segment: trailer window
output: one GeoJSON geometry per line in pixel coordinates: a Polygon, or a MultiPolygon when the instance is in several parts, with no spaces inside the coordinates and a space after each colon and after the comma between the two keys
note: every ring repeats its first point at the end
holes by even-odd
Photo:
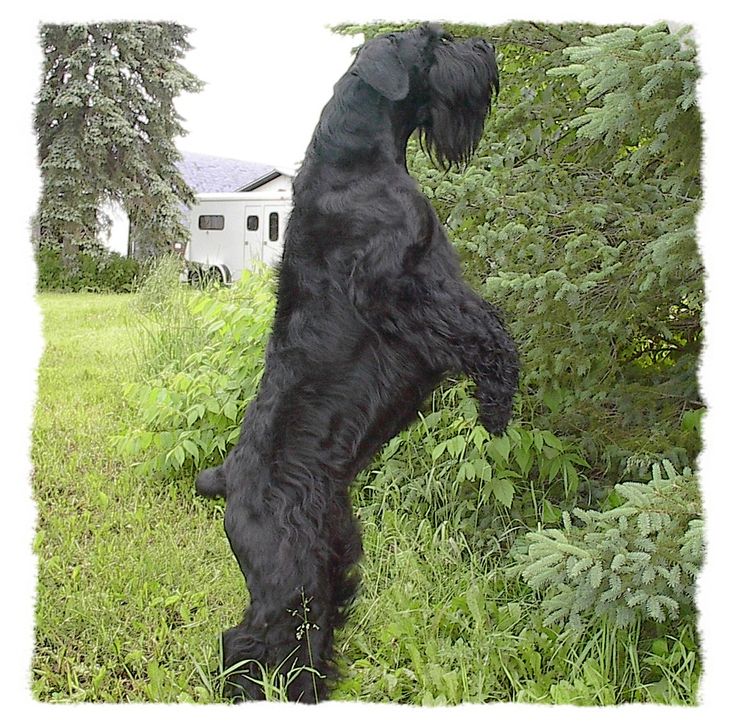
{"type": "Polygon", "coordinates": [[[225,219],[223,215],[200,215],[198,221],[198,226],[200,230],[223,230],[224,228],[225,219]]]}
{"type": "Polygon", "coordinates": [[[259,217],[256,215],[248,215],[246,222],[246,227],[248,231],[257,231],[259,228],[259,217]]]}
{"type": "Polygon", "coordinates": [[[279,216],[277,212],[272,212],[269,216],[269,240],[273,242],[278,240],[279,236],[279,216]]]}

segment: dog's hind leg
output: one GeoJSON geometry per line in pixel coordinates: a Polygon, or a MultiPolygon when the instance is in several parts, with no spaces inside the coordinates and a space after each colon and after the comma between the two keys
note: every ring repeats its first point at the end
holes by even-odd
{"type": "MultiPolygon", "coordinates": [[[[335,559],[331,554],[329,533],[304,519],[304,511],[310,508],[309,503],[289,507],[278,493],[268,502],[254,500],[254,492],[229,491],[225,519],[225,527],[231,546],[245,577],[250,596],[250,604],[241,623],[223,634],[224,668],[232,671],[227,677],[227,695],[236,699],[262,699],[266,696],[263,683],[264,673],[273,684],[285,686],[288,700],[309,703],[325,700],[335,675],[333,660],[333,632],[337,622],[335,559]]],[[[348,599],[344,583],[340,590],[340,600],[348,599]]],[[[273,493],[279,485],[272,482],[268,490],[273,493]]]]}

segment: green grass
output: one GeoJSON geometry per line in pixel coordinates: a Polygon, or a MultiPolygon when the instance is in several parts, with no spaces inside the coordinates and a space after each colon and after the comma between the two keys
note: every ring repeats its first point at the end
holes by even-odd
{"type": "MultiPolygon", "coordinates": [[[[33,437],[34,490],[39,516],[35,544],[39,562],[32,692],[38,700],[58,702],[182,701],[208,703],[220,701],[218,634],[240,618],[245,600],[242,579],[222,529],[222,505],[195,497],[191,479],[148,479],[121,457],[114,438],[132,426],[134,413],[125,402],[122,388],[137,375],[132,316],[137,315],[134,296],[42,294],[38,297],[44,316],[45,350],[39,370],[39,391],[33,437]]],[[[603,705],[634,700],[686,704],[695,702],[699,669],[695,637],[685,624],[676,636],[647,632],[639,627],[616,631],[601,624],[582,634],[542,626],[543,613],[532,592],[505,568],[498,547],[482,548],[467,539],[457,521],[434,522],[405,500],[408,490],[421,502],[421,488],[435,486],[419,460],[397,492],[386,460],[376,464],[382,475],[365,474],[356,501],[364,533],[363,587],[352,616],[337,641],[346,672],[334,695],[336,699],[424,704],[509,701],[603,705]]],[[[271,683],[271,698],[283,698],[283,688],[271,683]]]]}
{"type": "Polygon", "coordinates": [[[46,345],[39,372],[39,393],[33,437],[34,492],[38,509],[38,531],[35,543],[39,564],[33,692],[42,701],[212,701],[218,689],[209,674],[218,664],[217,633],[240,616],[243,604],[242,580],[223,533],[220,506],[194,499],[193,488],[184,482],[154,483],[137,476],[129,464],[121,462],[110,439],[126,427],[130,412],[123,403],[122,385],[133,373],[128,323],[130,296],[40,295],[46,345]]]}

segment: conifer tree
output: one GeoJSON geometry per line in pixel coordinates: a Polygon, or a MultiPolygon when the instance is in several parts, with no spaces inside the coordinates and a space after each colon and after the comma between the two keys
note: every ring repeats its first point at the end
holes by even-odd
{"type": "MultiPolygon", "coordinates": [[[[701,121],[696,102],[697,53],[686,28],[674,33],[663,23],[641,28],[568,24],[557,25],[518,21],[494,27],[445,25],[457,37],[483,36],[495,45],[502,84],[477,153],[466,167],[447,172],[433,168],[417,145],[407,158],[412,171],[439,213],[478,291],[505,311],[510,328],[522,351],[521,418],[579,440],[587,457],[618,480],[632,457],[668,458],[678,466],[692,465],[700,443],[695,432],[684,425],[686,415],[703,406],[697,383],[704,292],[703,267],[697,247],[695,222],[701,199],[701,121]]],[[[394,29],[387,25],[339,27],[338,32],[372,35],[394,29]]]]}
{"type": "Polygon", "coordinates": [[[61,245],[67,253],[95,237],[103,204],[108,201],[119,202],[130,216],[132,228],[156,250],[165,248],[185,234],[180,215],[181,203],[191,204],[194,197],[175,166],[179,156],[173,140],[185,133],[173,103],[179,93],[200,91],[201,82],[180,64],[188,48],[189,29],[173,23],[110,23],[86,25],[43,25],[39,34],[43,52],[43,75],[35,112],[35,120],[42,187],[38,218],[41,245],[61,245]]]}

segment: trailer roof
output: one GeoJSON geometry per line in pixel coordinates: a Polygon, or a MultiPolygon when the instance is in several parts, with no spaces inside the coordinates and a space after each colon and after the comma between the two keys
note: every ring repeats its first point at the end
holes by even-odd
{"type": "Polygon", "coordinates": [[[279,191],[257,191],[234,192],[226,193],[200,193],[196,195],[197,201],[291,201],[292,197],[289,192],[279,191]]]}
{"type": "Polygon", "coordinates": [[[261,185],[283,174],[288,177],[292,175],[271,165],[189,152],[182,152],[182,159],[177,165],[187,185],[197,193],[229,193],[256,189],[261,185]]]}

